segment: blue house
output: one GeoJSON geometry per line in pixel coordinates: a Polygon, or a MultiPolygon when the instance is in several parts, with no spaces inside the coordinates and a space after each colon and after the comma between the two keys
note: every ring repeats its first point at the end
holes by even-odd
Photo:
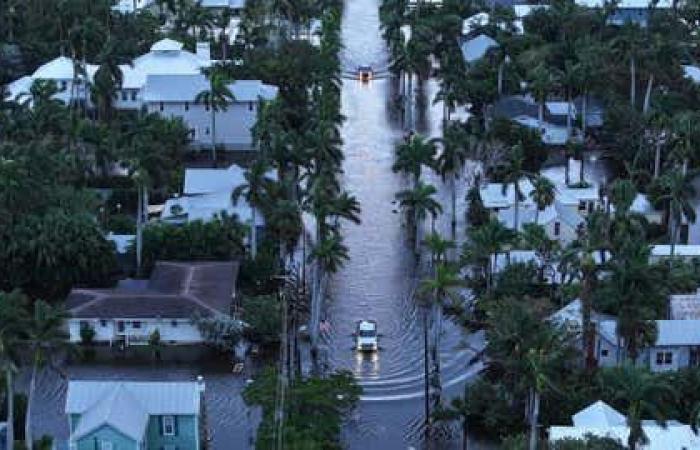
{"type": "Polygon", "coordinates": [[[200,411],[203,406],[204,382],[136,382],[114,381],[69,381],[65,411],[69,419],[70,435],[69,445],[71,450],[200,450],[200,411]]]}

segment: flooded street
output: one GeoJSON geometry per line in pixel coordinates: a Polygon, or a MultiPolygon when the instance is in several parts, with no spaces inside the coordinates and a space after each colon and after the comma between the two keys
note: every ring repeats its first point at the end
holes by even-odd
{"type": "MultiPolygon", "coordinates": [[[[412,244],[394,201],[395,193],[409,186],[408,180],[390,170],[394,160],[394,145],[405,133],[392,99],[395,87],[386,75],[388,55],[379,31],[378,0],[353,0],[345,3],[342,35],[344,47],[342,59],[345,71],[350,72],[362,65],[371,65],[380,77],[364,84],[352,79],[344,79],[342,93],[342,112],[347,119],[342,130],[345,157],[344,186],[362,203],[361,225],[345,224],[344,229],[345,243],[349,247],[350,259],[332,279],[328,311],[333,328],[327,347],[332,368],[351,369],[364,389],[360,406],[346,427],[345,439],[350,449],[405,449],[420,442],[420,429],[423,419],[423,338],[420,309],[415,306],[414,293],[418,283],[412,244]],[[375,355],[361,355],[354,350],[352,335],[356,321],[362,319],[377,320],[381,350],[375,355]]],[[[466,336],[456,327],[446,322],[442,354],[443,384],[461,392],[461,382],[474,375],[467,365],[473,354],[464,343],[466,336]]],[[[442,111],[439,105],[428,109],[416,117],[418,131],[427,135],[438,135],[442,111]]],[[[428,82],[425,87],[431,97],[435,86],[428,82]]],[[[428,179],[439,187],[443,184],[426,173],[428,179]]],[[[449,205],[446,194],[444,204],[449,205]]]]}

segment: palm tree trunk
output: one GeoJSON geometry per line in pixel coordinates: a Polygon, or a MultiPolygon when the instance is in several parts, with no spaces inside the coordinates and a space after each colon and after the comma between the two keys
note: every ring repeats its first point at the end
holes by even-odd
{"type": "Polygon", "coordinates": [[[539,413],[540,403],[540,395],[535,388],[531,388],[530,393],[531,400],[530,423],[529,450],[537,450],[537,445],[538,439],[537,430],[539,413]]]}
{"type": "Polygon", "coordinates": [[[433,308],[434,323],[433,324],[433,339],[432,354],[434,373],[434,377],[436,392],[434,402],[435,406],[440,404],[441,390],[441,375],[440,354],[442,323],[442,309],[439,300],[439,294],[437,294],[433,308]]]}
{"type": "Polygon", "coordinates": [[[415,234],[415,247],[414,252],[415,250],[416,257],[419,257],[421,252],[421,247],[423,222],[420,218],[420,214],[418,213],[418,209],[414,207],[415,234]]]}
{"type": "Polygon", "coordinates": [[[143,217],[143,211],[144,207],[143,202],[143,197],[142,193],[144,188],[140,183],[137,188],[138,195],[137,204],[137,212],[136,235],[136,264],[137,274],[141,273],[142,264],[143,242],[143,228],[144,224],[143,217]]]}
{"type": "Polygon", "coordinates": [[[571,105],[571,89],[567,87],[567,116],[566,121],[567,135],[567,139],[571,139],[572,126],[571,119],[572,108],[571,105]]]}
{"type": "Polygon", "coordinates": [[[432,423],[430,409],[430,384],[429,352],[428,325],[428,315],[427,308],[423,308],[423,321],[424,367],[424,398],[425,420],[425,425],[424,436],[427,448],[430,448],[431,431],[432,423]]]}
{"type": "Polygon", "coordinates": [[[634,108],[636,103],[636,66],[634,56],[630,56],[630,102],[632,107],[634,108]]]}
{"type": "Polygon", "coordinates": [[[582,129],[582,136],[585,143],[586,136],[587,120],[587,98],[588,94],[586,90],[583,95],[582,104],[582,113],[581,117],[582,129]]]}
{"type": "Polygon", "coordinates": [[[34,359],[32,369],[28,394],[27,399],[25,422],[25,443],[27,448],[33,448],[33,439],[31,427],[32,406],[34,394],[36,389],[36,379],[38,368],[38,355],[34,355],[34,359]]]}
{"type": "Polygon", "coordinates": [[[677,236],[677,221],[675,217],[671,217],[671,227],[670,246],[671,244],[670,251],[670,255],[672,259],[675,255],[675,247],[677,236]]]}
{"type": "Polygon", "coordinates": [[[257,256],[257,235],[256,212],[256,207],[251,205],[251,215],[252,219],[251,232],[251,256],[254,261],[257,256]]]}
{"type": "Polygon", "coordinates": [[[451,225],[452,239],[455,240],[456,238],[456,189],[456,179],[457,175],[456,170],[452,173],[451,182],[451,204],[452,212],[451,225]]]}
{"type": "Polygon", "coordinates": [[[498,97],[501,97],[503,90],[503,79],[504,75],[505,61],[502,61],[499,66],[498,71],[497,89],[498,97]]]}
{"type": "Polygon", "coordinates": [[[463,419],[462,428],[462,450],[468,450],[468,422],[466,418],[463,419]]]}
{"type": "Polygon", "coordinates": [[[406,95],[407,99],[406,120],[407,126],[409,130],[413,130],[413,91],[412,80],[413,76],[411,72],[407,73],[408,78],[406,95]]]}
{"type": "Polygon", "coordinates": [[[653,178],[656,179],[658,178],[660,174],[661,154],[661,140],[659,139],[656,144],[655,152],[654,167],[654,173],[653,178]]]}
{"type": "Polygon", "coordinates": [[[544,115],[544,110],[545,104],[544,100],[542,100],[539,105],[538,112],[538,120],[539,124],[540,132],[543,133],[544,115]]]}
{"type": "Polygon", "coordinates": [[[649,78],[647,85],[647,89],[645,95],[643,109],[643,113],[645,114],[648,112],[650,105],[652,91],[653,87],[654,79],[654,74],[652,73],[649,78]]]}
{"type": "Polygon", "coordinates": [[[579,181],[583,186],[585,183],[585,169],[584,171],[585,157],[582,149],[581,151],[581,155],[579,171],[579,181]]]}
{"type": "Polygon", "coordinates": [[[210,101],[211,115],[211,150],[212,160],[215,168],[216,166],[216,128],[215,111],[213,101],[210,101]]]}
{"type": "Polygon", "coordinates": [[[6,441],[8,449],[14,449],[14,384],[12,368],[8,368],[5,372],[7,412],[6,433],[6,441]]]}
{"type": "Polygon", "coordinates": [[[520,202],[518,190],[518,186],[517,181],[514,185],[514,221],[513,219],[514,231],[516,232],[518,231],[519,219],[519,202],[520,202]]]}

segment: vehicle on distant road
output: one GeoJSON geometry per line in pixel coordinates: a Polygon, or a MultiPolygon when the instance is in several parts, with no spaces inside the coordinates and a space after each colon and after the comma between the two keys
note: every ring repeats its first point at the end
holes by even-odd
{"type": "Polygon", "coordinates": [[[358,79],[364,83],[364,82],[368,82],[372,79],[374,74],[373,71],[372,67],[368,65],[364,65],[366,66],[359,66],[357,69],[358,79]]]}

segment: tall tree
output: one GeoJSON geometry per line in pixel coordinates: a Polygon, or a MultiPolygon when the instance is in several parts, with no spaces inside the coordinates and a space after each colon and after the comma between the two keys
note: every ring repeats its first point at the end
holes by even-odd
{"type": "Polygon", "coordinates": [[[198,93],[195,99],[196,102],[204,103],[206,108],[211,112],[211,141],[212,159],[215,166],[217,161],[216,152],[217,139],[216,134],[216,114],[221,111],[226,111],[230,103],[234,101],[234,97],[229,87],[230,81],[226,75],[222,71],[214,70],[209,75],[209,80],[210,84],[209,88],[198,93]]]}
{"type": "Polygon", "coordinates": [[[233,190],[232,196],[232,200],[235,205],[241,197],[245,198],[251,210],[250,240],[251,242],[251,258],[256,260],[257,254],[257,216],[258,212],[264,209],[271,202],[270,193],[272,182],[267,176],[270,169],[269,164],[262,158],[257,158],[252,164],[250,168],[244,172],[245,183],[238,186],[233,190]]]}

